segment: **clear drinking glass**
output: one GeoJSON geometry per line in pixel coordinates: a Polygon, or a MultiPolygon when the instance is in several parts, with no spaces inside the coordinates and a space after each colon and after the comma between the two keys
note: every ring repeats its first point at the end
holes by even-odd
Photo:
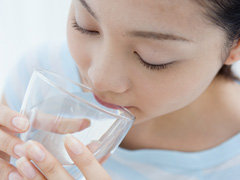
{"type": "Polygon", "coordinates": [[[55,73],[44,70],[35,70],[30,80],[23,102],[21,109],[22,114],[29,118],[30,122],[30,127],[27,132],[19,135],[19,136],[23,141],[32,140],[40,142],[49,152],[51,152],[75,179],[83,177],[78,169],[68,155],[63,143],[63,139],[66,134],[71,134],[85,144],[92,152],[98,160],[109,153],[113,153],[125,136],[130,128],[135,118],[132,113],[125,108],[120,106],[116,106],[109,108],[99,103],[96,99],[90,88],[86,87],[85,85],[74,82],[55,73]]]}

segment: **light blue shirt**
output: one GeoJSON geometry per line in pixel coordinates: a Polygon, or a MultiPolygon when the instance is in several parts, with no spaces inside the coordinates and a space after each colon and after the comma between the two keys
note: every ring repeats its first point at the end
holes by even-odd
{"type": "MultiPolygon", "coordinates": [[[[240,132],[225,142],[213,148],[207,150],[196,152],[186,152],[150,149],[132,150],[127,150],[119,147],[103,166],[111,176],[113,180],[240,180],[240,132]]],[[[43,46],[33,51],[22,58],[13,70],[6,82],[5,89],[5,97],[8,104],[14,110],[19,111],[31,74],[35,68],[40,68],[52,71],[67,77],[75,81],[80,82],[77,68],[68,50],[66,43],[62,45],[51,45],[43,46]]]]}

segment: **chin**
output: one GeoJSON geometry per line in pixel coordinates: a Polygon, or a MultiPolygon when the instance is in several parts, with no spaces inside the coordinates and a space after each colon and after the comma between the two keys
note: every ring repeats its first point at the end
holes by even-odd
{"type": "Polygon", "coordinates": [[[146,121],[151,120],[151,118],[138,109],[136,108],[127,108],[130,112],[131,110],[131,114],[132,112],[136,118],[133,124],[134,125],[135,125],[146,122],[146,121]]]}

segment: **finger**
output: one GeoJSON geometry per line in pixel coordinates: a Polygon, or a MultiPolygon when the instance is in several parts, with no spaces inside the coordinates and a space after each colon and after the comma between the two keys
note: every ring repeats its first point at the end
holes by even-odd
{"type": "Polygon", "coordinates": [[[19,174],[17,169],[13,166],[5,161],[1,159],[0,160],[0,175],[1,179],[17,180],[23,180],[23,177],[19,174]]]}
{"type": "Polygon", "coordinates": [[[73,180],[73,178],[54,157],[54,156],[49,153],[42,145],[36,142],[32,141],[28,141],[25,145],[26,151],[28,156],[37,166],[40,169],[47,179],[52,180],[60,179],[67,180],[73,180]]]}
{"type": "Polygon", "coordinates": [[[112,155],[110,153],[106,155],[99,159],[98,161],[101,165],[106,162],[106,160],[112,155]]]}
{"type": "Polygon", "coordinates": [[[72,118],[67,118],[59,116],[48,114],[41,112],[35,112],[35,117],[33,121],[33,127],[37,129],[40,129],[45,131],[52,132],[60,134],[64,134],[78,132],[90,126],[90,120],[86,119],[72,118]]]}
{"type": "Polygon", "coordinates": [[[9,155],[15,157],[13,158],[18,158],[25,155],[25,149],[23,145],[24,142],[20,140],[20,139],[13,135],[9,134],[3,130],[1,128],[0,130],[0,137],[1,141],[0,142],[0,151],[7,153],[9,155]]]}
{"type": "Polygon", "coordinates": [[[25,157],[22,157],[16,161],[17,167],[17,168],[20,173],[24,178],[24,179],[29,180],[46,180],[46,179],[42,173],[25,157]]]}
{"type": "Polygon", "coordinates": [[[10,156],[7,154],[3,152],[0,152],[0,159],[4,159],[2,160],[9,162],[10,160],[10,156]]]}
{"type": "MultiPolygon", "coordinates": [[[[91,152],[93,154],[100,148],[101,144],[101,142],[97,140],[92,140],[94,141],[90,141],[92,142],[88,144],[87,147],[91,152]]],[[[109,158],[111,154],[109,152],[108,154],[99,159],[98,160],[99,163],[102,164],[109,158]]]]}
{"type": "Polygon", "coordinates": [[[0,104],[0,126],[2,126],[14,132],[25,132],[29,127],[29,120],[25,117],[19,113],[16,112],[7,107],[7,106],[0,104]]]}
{"type": "MultiPolygon", "coordinates": [[[[101,142],[97,140],[92,140],[94,141],[90,141],[92,142],[88,144],[87,147],[91,152],[93,154],[100,148],[101,144],[101,142]]],[[[111,154],[109,152],[108,154],[99,159],[98,160],[99,163],[102,164],[109,158],[111,154]]]]}
{"type": "Polygon", "coordinates": [[[86,144],[87,148],[92,152],[90,153],[95,153],[100,147],[102,143],[101,142],[101,141],[96,140],[92,140],[87,146],[86,144]]]}
{"type": "Polygon", "coordinates": [[[67,118],[63,118],[59,121],[58,121],[56,132],[56,133],[63,134],[73,133],[81,131],[85,129],[90,126],[90,120],[86,119],[81,119],[67,118]]]}
{"type": "Polygon", "coordinates": [[[71,158],[79,169],[80,169],[83,174],[87,180],[96,180],[94,179],[103,180],[110,180],[111,178],[99,163],[94,157],[90,150],[85,146],[78,140],[72,136],[70,135],[66,135],[65,140],[65,146],[71,158]]]}

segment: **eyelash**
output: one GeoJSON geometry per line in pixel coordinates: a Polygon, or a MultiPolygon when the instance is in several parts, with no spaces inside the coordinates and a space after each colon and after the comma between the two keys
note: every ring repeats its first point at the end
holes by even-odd
{"type": "Polygon", "coordinates": [[[99,32],[97,31],[93,31],[85,29],[79,26],[75,18],[73,18],[73,20],[72,27],[76,30],[78,31],[82,34],[93,35],[99,35],[99,32]]]}
{"type": "Polygon", "coordinates": [[[173,62],[168,63],[164,64],[156,65],[150,64],[143,60],[140,55],[136,52],[134,52],[138,57],[138,59],[143,66],[148,69],[153,70],[160,71],[158,70],[166,69],[172,65],[173,65],[173,62]]]}
{"type": "MultiPolygon", "coordinates": [[[[166,69],[173,64],[173,62],[165,64],[156,65],[150,64],[143,60],[140,55],[136,52],[134,52],[138,57],[138,59],[142,65],[146,68],[151,70],[155,70],[160,71],[158,70],[166,69]]],[[[100,32],[96,31],[87,30],[79,26],[75,18],[73,18],[73,20],[72,27],[76,30],[80,32],[81,34],[94,35],[99,35],[99,33],[100,32]]]]}

